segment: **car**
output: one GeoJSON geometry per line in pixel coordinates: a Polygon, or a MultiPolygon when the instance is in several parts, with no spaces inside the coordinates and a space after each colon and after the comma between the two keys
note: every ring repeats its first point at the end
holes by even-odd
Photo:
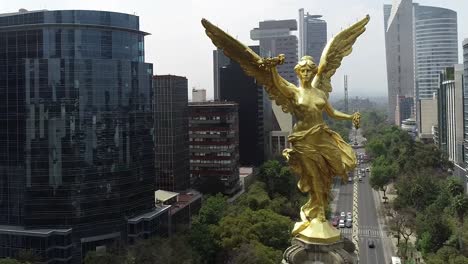
{"type": "Polygon", "coordinates": [[[369,240],[368,243],[368,247],[371,248],[375,248],[375,244],[373,240],[369,240]]]}
{"type": "Polygon", "coordinates": [[[346,216],[348,217],[346,218],[352,218],[352,213],[351,212],[347,212],[346,216]]]}
{"type": "Polygon", "coordinates": [[[361,168],[360,171],[361,173],[365,173],[366,172],[365,168],[361,168]]]}
{"type": "Polygon", "coordinates": [[[351,183],[353,179],[352,177],[348,177],[348,182],[351,183]]]}
{"type": "Polygon", "coordinates": [[[335,227],[337,227],[340,219],[339,220],[339,216],[335,216],[332,220],[332,225],[335,227]]]}
{"type": "Polygon", "coordinates": [[[344,211],[340,213],[340,218],[343,219],[347,216],[346,215],[344,211]]]}
{"type": "Polygon", "coordinates": [[[352,226],[352,222],[350,221],[345,221],[345,227],[347,228],[351,228],[352,226]]]}
{"type": "Polygon", "coordinates": [[[358,179],[361,183],[362,179],[362,176],[359,175],[358,179]]]}
{"type": "Polygon", "coordinates": [[[352,217],[348,217],[350,218],[346,218],[346,222],[348,222],[352,223],[353,222],[352,217]]]}
{"type": "Polygon", "coordinates": [[[345,226],[345,222],[342,218],[341,220],[340,218],[338,226],[340,228],[344,228],[345,226]]]}
{"type": "Polygon", "coordinates": [[[368,166],[366,169],[366,172],[370,172],[370,168],[368,166]]]}

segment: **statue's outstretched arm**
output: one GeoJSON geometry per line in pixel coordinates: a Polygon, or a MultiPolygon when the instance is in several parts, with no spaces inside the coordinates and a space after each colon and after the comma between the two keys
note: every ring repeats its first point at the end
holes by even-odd
{"type": "Polygon", "coordinates": [[[348,115],[350,114],[343,113],[333,108],[331,104],[328,101],[325,106],[325,110],[328,115],[333,118],[339,120],[349,120],[353,119],[353,115],[348,115]]]}
{"type": "Polygon", "coordinates": [[[272,67],[271,69],[272,79],[274,86],[287,98],[293,101],[296,96],[298,91],[297,90],[298,88],[294,85],[286,81],[279,74],[276,67],[272,67]]]}
{"type": "Polygon", "coordinates": [[[359,112],[356,112],[351,115],[344,113],[334,109],[328,101],[325,106],[325,110],[328,115],[333,118],[339,120],[352,120],[353,124],[355,128],[359,128],[360,126],[360,118],[361,116],[359,112]]]}

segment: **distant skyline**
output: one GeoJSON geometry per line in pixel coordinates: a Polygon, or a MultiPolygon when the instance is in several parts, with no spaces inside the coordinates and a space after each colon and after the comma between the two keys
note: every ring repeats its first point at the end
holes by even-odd
{"type": "MultiPolygon", "coordinates": [[[[355,44],[353,53],[344,59],[340,68],[333,77],[333,89],[332,97],[343,97],[343,75],[347,73],[349,80],[349,96],[386,96],[387,92],[384,33],[383,5],[393,3],[389,0],[351,0],[347,1],[337,0],[320,1],[316,0],[285,0],[269,1],[265,0],[249,1],[244,0],[230,1],[198,0],[164,1],[160,0],[152,1],[147,0],[139,1],[118,0],[113,2],[85,0],[78,1],[62,0],[39,1],[25,0],[8,1],[0,0],[0,13],[16,12],[21,8],[32,10],[46,9],[50,10],[75,9],[112,11],[138,15],[140,19],[140,29],[151,34],[145,38],[145,61],[154,64],[154,75],[170,74],[188,77],[190,97],[192,87],[206,89],[208,98],[213,98],[213,78],[212,51],[215,47],[205,34],[200,23],[201,18],[206,18],[249,46],[259,42],[250,40],[250,30],[258,26],[259,21],[275,19],[298,19],[298,10],[302,8],[311,14],[321,14],[328,25],[328,39],[367,14],[372,16],[366,31],[355,44]]],[[[418,4],[452,9],[458,13],[459,58],[461,63],[461,44],[464,38],[468,38],[468,1],[456,0],[412,0],[418,4]]]]}

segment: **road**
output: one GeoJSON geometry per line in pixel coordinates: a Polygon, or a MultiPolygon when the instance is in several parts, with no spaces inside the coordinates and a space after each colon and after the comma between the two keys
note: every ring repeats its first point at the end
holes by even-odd
{"type": "MultiPolygon", "coordinates": [[[[359,185],[359,195],[358,199],[359,207],[359,219],[360,263],[363,264],[383,264],[387,263],[385,259],[384,251],[381,238],[383,233],[379,225],[377,213],[372,189],[369,184],[369,172],[366,172],[359,185]],[[369,240],[373,241],[375,245],[375,248],[369,248],[368,245],[369,240]]],[[[345,212],[352,212],[353,192],[353,183],[343,183],[340,188],[336,209],[336,213],[345,212]]],[[[346,237],[351,238],[352,230],[351,228],[342,228],[342,234],[346,237]]],[[[370,167],[370,164],[358,164],[358,169],[370,167]]],[[[358,130],[357,137],[358,143],[361,143],[363,139],[358,130]]],[[[357,153],[364,153],[364,148],[355,149],[357,153]]]]}

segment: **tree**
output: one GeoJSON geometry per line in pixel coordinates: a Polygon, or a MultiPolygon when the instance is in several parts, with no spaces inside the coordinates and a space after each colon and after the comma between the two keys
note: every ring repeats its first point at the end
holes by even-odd
{"type": "Polygon", "coordinates": [[[224,250],[231,250],[239,247],[240,245],[249,243],[253,241],[257,241],[265,245],[279,250],[283,250],[288,246],[290,237],[290,230],[292,227],[292,223],[289,218],[277,214],[270,210],[264,209],[254,211],[249,208],[246,208],[238,214],[232,214],[228,215],[221,220],[216,233],[224,250]]]}
{"type": "Polygon", "coordinates": [[[463,243],[462,234],[464,219],[465,214],[468,212],[468,197],[462,194],[458,194],[457,196],[453,197],[452,202],[452,208],[455,213],[457,217],[459,226],[458,239],[458,245],[460,250],[463,251],[463,243]]]}
{"type": "Polygon", "coordinates": [[[435,204],[431,204],[422,212],[417,214],[416,221],[416,232],[418,240],[417,243],[417,247],[425,254],[432,252],[435,252],[444,245],[444,243],[448,240],[452,233],[446,219],[446,214],[438,208],[435,204]],[[423,235],[426,237],[422,240],[423,236],[423,235]],[[423,234],[426,232],[428,233],[425,235],[423,234]]]}
{"type": "Polygon", "coordinates": [[[259,180],[266,183],[266,190],[271,198],[276,195],[281,195],[287,197],[291,197],[293,191],[295,191],[296,187],[295,185],[296,179],[287,166],[283,166],[278,160],[269,160],[264,163],[261,167],[259,173],[259,180]]]}
{"type": "Polygon", "coordinates": [[[200,209],[198,215],[198,219],[200,223],[205,224],[217,224],[224,215],[224,213],[227,207],[227,201],[225,197],[220,194],[215,195],[217,196],[210,196],[204,201],[203,205],[200,209]]]}
{"type": "Polygon", "coordinates": [[[372,174],[371,174],[369,182],[372,188],[378,191],[383,191],[383,196],[386,197],[386,192],[387,186],[391,181],[395,175],[396,173],[396,169],[394,165],[389,163],[390,162],[380,161],[384,159],[382,157],[378,157],[374,162],[372,168],[372,174]]]}
{"type": "Polygon", "coordinates": [[[0,264],[27,264],[25,263],[19,262],[18,260],[9,258],[4,258],[6,259],[0,259],[0,264]]]}
{"type": "Polygon", "coordinates": [[[279,250],[275,250],[269,247],[265,246],[258,242],[253,241],[250,243],[242,244],[239,248],[235,249],[231,254],[228,264],[273,264],[280,263],[281,259],[282,252],[279,250]]]}
{"type": "Polygon", "coordinates": [[[86,264],[123,264],[122,260],[121,262],[122,257],[115,254],[110,253],[106,252],[99,253],[95,251],[91,251],[86,254],[86,256],[84,262],[86,264]]]}

